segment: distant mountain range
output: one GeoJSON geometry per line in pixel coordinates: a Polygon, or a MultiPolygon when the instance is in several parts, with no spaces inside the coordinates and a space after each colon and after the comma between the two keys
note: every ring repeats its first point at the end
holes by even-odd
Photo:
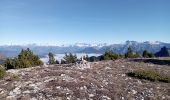
{"type": "Polygon", "coordinates": [[[0,54],[2,54],[8,57],[14,57],[18,55],[22,48],[23,49],[30,48],[32,51],[40,56],[44,56],[48,54],[49,52],[53,52],[54,54],[70,52],[73,53],[104,53],[106,51],[110,51],[110,50],[116,53],[123,54],[126,52],[127,52],[127,48],[130,47],[136,52],[140,53],[141,54],[145,49],[153,53],[155,53],[161,50],[162,47],[167,46],[165,47],[170,48],[170,43],[158,42],[160,41],[152,42],[146,41],[146,42],[128,41],[124,42],[126,43],[118,44],[113,44],[109,45],[105,43],[101,44],[96,44],[98,43],[93,44],[81,43],[77,43],[73,45],[69,45],[53,46],[40,46],[35,44],[33,45],[6,45],[0,46],[0,54]]]}

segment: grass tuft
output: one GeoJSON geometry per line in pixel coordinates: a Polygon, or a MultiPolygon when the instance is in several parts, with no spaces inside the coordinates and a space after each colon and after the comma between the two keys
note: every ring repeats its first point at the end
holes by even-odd
{"type": "Polygon", "coordinates": [[[6,74],[6,72],[4,68],[0,67],[0,79],[4,77],[6,74]]]}
{"type": "Polygon", "coordinates": [[[14,75],[14,74],[10,76],[10,79],[13,80],[17,81],[21,79],[20,78],[18,75],[14,75]]]}

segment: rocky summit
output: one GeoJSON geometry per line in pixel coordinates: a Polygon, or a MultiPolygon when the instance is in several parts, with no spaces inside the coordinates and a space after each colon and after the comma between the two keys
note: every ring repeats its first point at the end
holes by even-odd
{"type": "Polygon", "coordinates": [[[78,64],[52,65],[30,68],[22,69],[8,70],[7,73],[8,73],[6,77],[0,80],[0,100],[128,100],[166,100],[170,99],[170,83],[157,82],[157,81],[153,82],[148,80],[138,79],[131,77],[127,76],[127,73],[133,71],[142,69],[146,69],[160,71],[170,77],[170,64],[163,63],[163,64],[156,63],[150,62],[146,62],[142,60],[124,59],[118,59],[120,60],[110,61],[90,62],[83,64],[78,64]]]}

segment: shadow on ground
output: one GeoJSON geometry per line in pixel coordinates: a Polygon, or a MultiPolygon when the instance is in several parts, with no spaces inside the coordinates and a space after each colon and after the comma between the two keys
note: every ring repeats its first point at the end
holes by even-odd
{"type": "Polygon", "coordinates": [[[133,59],[132,61],[138,62],[151,63],[159,65],[170,65],[170,60],[156,59],[133,59]]]}

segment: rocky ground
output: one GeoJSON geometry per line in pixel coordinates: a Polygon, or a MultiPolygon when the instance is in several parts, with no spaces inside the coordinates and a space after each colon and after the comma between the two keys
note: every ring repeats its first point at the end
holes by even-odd
{"type": "Polygon", "coordinates": [[[135,61],[130,59],[125,60],[121,60],[111,61],[107,61],[95,62],[82,65],[77,65],[73,64],[69,65],[52,65],[44,67],[39,67],[23,69],[13,70],[8,70],[8,74],[5,78],[0,80],[0,100],[87,100],[128,100],[161,100],[165,99],[166,100],[170,99],[170,83],[154,82],[132,78],[126,75],[126,73],[136,70],[141,69],[150,69],[160,71],[166,75],[170,76],[170,64],[155,64],[147,62],[147,63],[141,60],[135,61]]]}

